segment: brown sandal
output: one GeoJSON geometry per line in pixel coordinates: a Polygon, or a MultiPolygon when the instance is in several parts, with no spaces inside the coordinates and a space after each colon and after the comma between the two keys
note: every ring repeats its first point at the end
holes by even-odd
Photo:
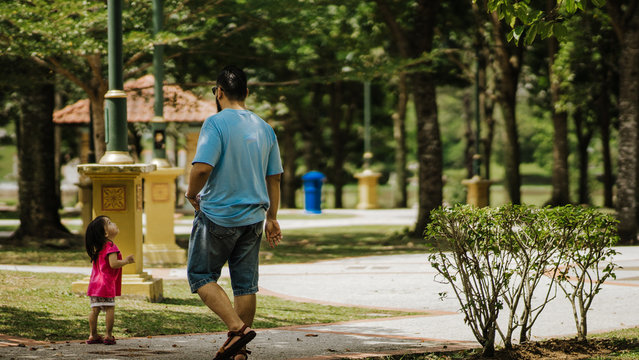
{"type": "Polygon", "coordinates": [[[229,360],[235,355],[242,350],[245,345],[255,338],[256,334],[255,331],[251,330],[245,334],[244,332],[248,327],[247,325],[243,325],[241,329],[237,331],[228,331],[228,337],[226,341],[216,354],[215,358],[212,360],[229,360]],[[226,347],[231,341],[234,337],[240,337],[236,342],[232,344],[227,348],[226,347]]]}

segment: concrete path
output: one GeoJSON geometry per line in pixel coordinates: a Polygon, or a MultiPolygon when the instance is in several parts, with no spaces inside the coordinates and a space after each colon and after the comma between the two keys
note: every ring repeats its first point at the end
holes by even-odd
{"type": "MultiPolygon", "coordinates": [[[[369,320],[258,330],[258,337],[248,346],[253,352],[251,359],[277,360],[284,359],[323,359],[358,358],[388,354],[449,350],[478,346],[470,330],[464,323],[462,315],[457,312],[459,305],[454,297],[441,300],[438,294],[450,290],[448,286],[436,281],[435,272],[428,263],[426,255],[398,255],[344,259],[306,264],[265,265],[260,267],[260,293],[294,300],[326,304],[409,310],[424,314],[398,318],[373,318],[369,320]]],[[[30,359],[61,358],[110,359],[126,357],[154,359],[209,359],[224,340],[225,334],[218,333],[129,339],[121,339],[116,346],[86,345],[77,341],[48,344],[0,336],[0,342],[10,346],[0,347],[0,358],[30,359]]],[[[639,326],[639,313],[636,300],[639,296],[639,247],[620,247],[616,262],[624,267],[617,271],[617,279],[606,283],[595,299],[589,314],[589,333],[639,326]]],[[[533,329],[533,338],[538,339],[548,337],[575,335],[576,331],[569,303],[561,294],[547,306],[533,329]]],[[[18,270],[23,271],[71,272],[88,273],[88,269],[65,267],[9,266],[0,264],[0,271],[18,270]]],[[[376,215],[376,224],[385,223],[386,219],[393,224],[412,223],[414,213],[386,211],[376,215]]],[[[152,269],[144,269],[155,277],[185,279],[185,269],[152,269]]],[[[315,226],[314,220],[290,220],[283,228],[315,226]]],[[[369,216],[353,213],[348,225],[369,221],[369,216]]],[[[327,226],[341,226],[328,223],[345,219],[325,219],[327,226]]]]}

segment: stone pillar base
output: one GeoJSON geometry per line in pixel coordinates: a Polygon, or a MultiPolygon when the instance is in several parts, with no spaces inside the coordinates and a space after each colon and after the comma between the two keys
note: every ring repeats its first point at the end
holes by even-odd
{"type": "Polygon", "coordinates": [[[357,209],[373,209],[378,208],[378,204],[377,191],[378,180],[381,175],[380,173],[374,172],[366,168],[362,173],[355,174],[354,177],[358,179],[358,189],[359,201],[357,205],[357,209]]]}
{"type": "MultiPolygon", "coordinates": [[[[154,279],[145,272],[138,274],[123,274],[122,279],[122,297],[131,298],[139,298],[147,300],[151,302],[160,302],[163,298],[163,284],[162,279],[154,279]]],[[[83,279],[72,283],[72,292],[79,295],[86,295],[90,277],[87,277],[83,279]]]]}
{"type": "Polygon", "coordinates": [[[493,181],[483,179],[479,176],[475,175],[470,179],[462,180],[462,184],[467,187],[467,204],[472,205],[478,207],[484,207],[488,206],[488,196],[489,188],[493,181]]]}
{"type": "Polygon", "coordinates": [[[163,265],[178,264],[182,265],[186,263],[186,251],[175,244],[149,244],[145,243],[143,246],[144,265],[163,265]]]}

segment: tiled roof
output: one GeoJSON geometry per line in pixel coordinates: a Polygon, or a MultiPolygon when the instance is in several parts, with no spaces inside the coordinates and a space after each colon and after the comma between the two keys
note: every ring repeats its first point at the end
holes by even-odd
{"type": "MultiPolygon", "coordinates": [[[[164,97],[164,117],[165,121],[180,122],[201,123],[208,117],[216,113],[217,109],[214,102],[202,100],[189,91],[183,90],[177,85],[163,85],[164,97]]],[[[154,115],[153,105],[154,101],[154,75],[147,75],[124,84],[124,89],[127,94],[127,121],[132,122],[150,122],[154,115]]],[[[58,124],[78,124],[89,123],[89,99],[84,99],[53,113],[53,121],[58,124]]]]}

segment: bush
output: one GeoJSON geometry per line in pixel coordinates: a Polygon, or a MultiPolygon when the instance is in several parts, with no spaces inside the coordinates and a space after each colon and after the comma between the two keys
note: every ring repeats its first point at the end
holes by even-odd
{"type": "Polygon", "coordinates": [[[532,326],[549,301],[554,300],[558,284],[573,305],[575,319],[580,339],[586,337],[586,315],[593,298],[607,278],[614,275],[615,264],[609,261],[616,252],[610,248],[616,243],[615,220],[592,209],[571,206],[540,209],[528,206],[507,205],[499,208],[477,208],[469,206],[461,206],[433,211],[426,233],[427,239],[433,242],[438,249],[429,258],[431,264],[446,283],[450,284],[465,316],[465,320],[484,349],[484,355],[493,356],[496,331],[500,335],[506,347],[512,347],[512,336],[515,330],[520,329],[519,342],[526,342],[530,337],[532,326]],[[506,329],[500,329],[497,322],[500,311],[505,308],[509,311],[506,329]],[[549,284],[542,296],[532,296],[545,278],[549,284]],[[599,265],[605,261],[609,263],[602,269],[599,265]]]}

